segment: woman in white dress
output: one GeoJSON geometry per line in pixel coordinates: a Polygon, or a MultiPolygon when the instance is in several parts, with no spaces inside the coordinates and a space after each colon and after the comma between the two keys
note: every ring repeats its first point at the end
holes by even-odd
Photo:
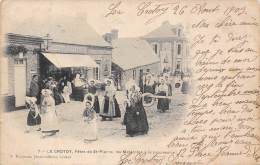
{"type": "Polygon", "coordinates": [[[72,93],[72,87],[70,82],[68,80],[67,83],[64,87],[63,90],[62,95],[64,99],[65,103],[69,103],[70,101],[70,96],[72,93]]]}
{"type": "Polygon", "coordinates": [[[47,136],[51,136],[57,134],[55,133],[59,132],[58,125],[58,121],[57,114],[55,108],[55,101],[51,95],[52,93],[52,91],[48,89],[43,89],[42,92],[43,99],[41,108],[42,107],[44,109],[44,113],[40,116],[42,116],[42,121],[41,128],[43,137],[47,136]]]}

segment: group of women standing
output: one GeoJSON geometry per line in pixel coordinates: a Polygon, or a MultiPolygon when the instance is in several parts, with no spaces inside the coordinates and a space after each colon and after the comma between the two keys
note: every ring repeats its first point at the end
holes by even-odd
{"type": "MultiPolygon", "coordinates": [[[[114,83],[112,79],[108,79],[103,83],[96,83],[95,80],[90,80],[88,86],[88,93],[85,97],[83,102],[84,104],[84,108],[82,113],[83,123],[85,128],[83,132],[85,141],[90,141],[97,140],[97,134],[98,130],[97,125],[98,113],[102,121],[111,121],[115,118],[121,118],[121,112],[116,97],[116,89],[114,83]]],[[[37,131],[41,131],[43,136],[43,137],[55,135],[60,130],[58,122],[58,118],[55,106],[56,105],[61,103],[61,96],[65,101],[67,99],[66,92],[71,93],[70,89],[68,89],[71,84],[66,79],[64,76],[58,83],[51,78],[48,79],[45,84],[45,88],[41,90],[41,105],[39,110],[36,104],[37,99],[34,97],[27,97],[28,107],[29,111],[27,119],[27,125],[30,127],[37,127],[37,131]]],[[[133,82],[127,84],[125,107],[126,111],[123,118],[123,123],[126,127],[126,134],[131,137],[139,135],[147,134],[149,129],[146,113],[142,101],[142,94],[139,87],[133,82]]]]}
{"type": "MultiPolygon", "coordinates": [[[[157,108],[159,111],[160,112],[164,112],[168,110],[169,110],[170,99],[167,97],[172,96],[172,87],[170,82],[169,81],[169,77],[168,75],[158,76],[156,81],[153,77],[152,74],[147,74],[144,79],[144,93],[151,93],[160,96],[165,96],[163,97],[158,98],[157,108]]],[[[144,100],[146,102],[150,102],[152,98],[150,97],[145,97],[144,100]]]]}
{"type": "MultiPolygon", "coordinates": [[[[86,109],[93,109],[88,111],[92,113],[83,113],[84,118],[88,118],[86,114],[89,114],[89,116],[97,116],[98,113],[101,118],[101,121],[106,121],[107,119],[111,121],[115,118],[121,117],[121,112],[116,97],[115,98],[116,90],[112,79],[108,79],[103,83],[97,83],[96,84],[94,80],[90,80],[89,93],[85,96],[84,101],[87,105],[86,104],[86,109]],[[92,108],[87,106],[92,105],[92,108]],[[93,102],[88,104],[89,101],[93,102]],[[91,92],[95,91],[95,93],[91,92]],[[95,113],[95,115],[91,114],[95,113]]],[[[126,127],[126,132],[127,136],[132,136],[147,134],[149,129],[146,113],[142,103],[142,94],[139,87],[133,82],[127,84],[127,91],[125,103],[125,107],[126,111],[124,115],[123,123],[126,127]]],[[[92,123],[87,120],[87,126],[93,128],[88,128],[91,130],[95,129],[97,126],[96,121],[97,117],[93,117],[92,123]]],[[[86,140],[96,139],[97,135],[93,137],[93,133],[91,138],[86,140]]],[[[89,137],[87,132],[85,137],[89,137]]],[[[92,132],[96,132],[98,131],[90,131],[92,132]]]]}

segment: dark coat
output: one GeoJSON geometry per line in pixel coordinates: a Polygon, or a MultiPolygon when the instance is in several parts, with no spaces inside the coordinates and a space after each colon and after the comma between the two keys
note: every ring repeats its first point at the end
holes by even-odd
{"type": "Polygon", "coordinates": [[[40,125],[41,123],[41,118],[39,114],[35,117],[36,114],[34,110],[30,110],[27,116],[27,125],[30,126],[40,125]]]}
{"type": "Polygon", "coordinates": [[[40,91],[38,83],[36,81],[32,80],[30,84],[30,90],[29,88],[30,92],[30,96],[33,97],[38,97],[39,93],[39,89],[40,91]]]}
{"type": "Polygon", "coordinates": [[[139,101],[133,105],[129,106],[126,107],[126,112],[124,116],[124,123],[126,126],[126,134],[133,136],[139,134],[147,134],[149,129],[146,113],[141,100],[139,101]]]}
{"type": "Polygon", "coordinates": [[[89,86],[88,88],[88,92],[94,95],[96,92],[96,86],[89,86]]]}

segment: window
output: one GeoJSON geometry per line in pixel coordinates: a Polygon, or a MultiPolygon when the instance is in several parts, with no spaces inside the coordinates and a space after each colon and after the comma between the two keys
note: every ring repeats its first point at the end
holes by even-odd
{"type": "Polygon", "coordinates": [[[176,69],[180,69],[180,64],[177,64],[177,65],[176,69]]]}
{"type": "Polygon", "coordinates": [[[178,61],[176,66],[176,70],[180,70],[180,61],[178,61]]]}
{"type": "Polygon", "coordinates": [[[132,74],[134,80],[136,77],[136,70],[133,70],[133,74],[132,72],[133,76],[132,74]]]}
{"type": "Polygon", "coordinates": [[[108,66],[109,65],[105,64],[105,68],[104,71],[108,71],[108,66]]]}
{"type": "Polygon", "coordinates": [[[164,59],[164,63],[168,63],[169,62],[167,54],[164,59]]]}
{"type": "Polygon", "coordinates": [[[181,44],[178,44],[177,52],[178,50],[177,54],[180,55],[181,53],[181,44]]]}
{"type": "Polygon", "coordinates": [[[93,73],[94,79],[99,80],[100,80],[100,70],[99,69],[100,65],[100,61],[96,61],[96,62],[99,67],[97,67],[93,69],[93,73]]]}
{"type": "Polygon", "coordinates": [[[178,35],[180,38],[181,34],[181,29],[178,29],[178,35]]]}
{"type": "Polygon", "coordinates": [[[156,54],[158,53],[158,45],[157,44],[153,44],[153,49],[156,54]]]}
{"type": "Polygon", "coordinates": [[[19,64],[24,64],[24,60],[22,59],[15,59],[14,63],[18,65],[19,64]]]}

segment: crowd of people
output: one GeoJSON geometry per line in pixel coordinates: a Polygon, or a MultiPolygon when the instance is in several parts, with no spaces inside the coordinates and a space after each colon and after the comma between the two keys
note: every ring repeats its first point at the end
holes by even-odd
{"type": "MultiPolygon", "coordinates": [[[[58,122],[58,116],[55,107],[57,105],[70,102],[71,94],[73,93],[73,89],[84,86],[87,87],[87,92],[83,99],[84,109],[82,114],[83,122],[82,122],[87,128],[83,132],[86,141],[97,140],[97,119],[99,118],[103,121],[111,121],[115,118],[121,118],[121,112],[120,107],[116,98],[116,88],[113,79],[109,78],[102,82],[91,79],[87,84],[80,80],[79,76],[77,74],[74,80],[70,82],[66,76],[62,77],[58,82],[51,77],[43,81],[41,87],[38,82],[38,76],[34,75],[31,84],[29,93],[25,100],[29,111],[27,118],[27,132],[34,130],[41,131],[43,137],[55,135],[60,130],[58,122]]],[[[134,80],[128,83],[126,90],[126,94],[125,107],[126,111],[124,115],[123,123],[126,127],[126,132],[127,136],[134,136],[142,134],[147,134],[149,129],[145,110],[142,103],[142,94],[139,87],[135,84],[134,80]]]]}
{"type": "MultiPolygon", "coordinates": [[[[165,98],[172,95],[172,88],[171,84],[168,80],[168,75],[158,76],[157,75],[157,79],[154,79],[152,74],[149,74],[145,76],[144,81],[144,93],[151,93],[160,96],[167,96],[164,98],[158,98],[157,108],[160,112],[164,112],[167,110],[169,110],[169,106],[170,100],[171,99],[165,98]]],[[[149,102],[151,98],[145,98],[145,102],[149,102]]]]}
{"type": "MultiPolygon", "coordinates": [[[[115,118],[121,118],[121,112],[120,107],[116,98],[116,89],[115,84],[112,78],[106,79],[102,82],[91,79],[86,83],[81,79],[78,73],[71,82],[67,76],[63,76],[59,81],[55,81],[52,77],[43,80],[43,82],[38,86],[38,75],[33,76],[28,97],[26,97],[26,104],[29,110],[27,121],[28,128],[27,132],[30,132],[30,130],[35,129],[42,132],[43,137],[55,135],[60,130],[58,122],[58,118],[55,106],[64,103],[69,103],[73,92],[77,93],[84,88],[88,89],[83,98],[78,100],[83,101],[84,105],[82,116],[82,123],[86,128],[83,132],[86,141],[97,140],[97,121],[99,117],[101,121],[111,121],[115,118]]],[[[150,93],[157,96],[157,108],[159,112],[166,112],[170,108],[169,106],[173,92],[172,85],[167,74],[156,76],[149,73],[144,76],[142,85],[137,85],[134,80],[130,79],[125,85],[126,93],[126,99],[124,103],[125,112],[122,123],[126,126],[126,132],[127,136],[133,136],[147,134],[149,129],[147,118],[143,102],[151,102],[152,97],[144,97],[142,93],[150,93]]],[[[182,84],[183,87],[186,84],[182,84]]]]}

